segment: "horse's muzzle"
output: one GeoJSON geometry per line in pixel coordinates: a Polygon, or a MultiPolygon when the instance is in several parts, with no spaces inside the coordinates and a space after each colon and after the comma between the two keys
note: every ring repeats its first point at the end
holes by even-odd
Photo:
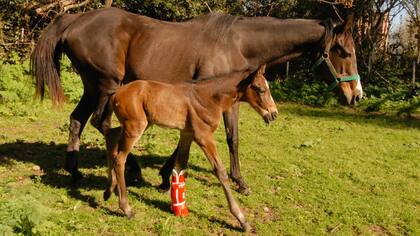
{"type": "Polygon", "coordinates": [[[263,118],[266,123],[269,123],[273,121],[277,118],[278,112],[276,111],[272,112],[269,112],[264,115],[263,118]]]}

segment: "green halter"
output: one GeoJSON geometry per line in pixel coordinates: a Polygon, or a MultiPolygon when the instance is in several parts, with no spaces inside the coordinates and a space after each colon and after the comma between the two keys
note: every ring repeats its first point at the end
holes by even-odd
{"type": "Polygon", "coordinates": [[[349,76],[339,77],[330,59],[329,58],[329,54],[330,44],[327,44],[323,54],[321,56],[314,64],[311,69],[313,71],[318,67],[324,62],[325,62],[327,67],[331,74],[334,78],[334,81],[329,86],[329,90],[333,90],[338,84],[342,82],[346,82],[356,80],[360,80],[360,78],[359,74],[354,74],[349,76]]]}

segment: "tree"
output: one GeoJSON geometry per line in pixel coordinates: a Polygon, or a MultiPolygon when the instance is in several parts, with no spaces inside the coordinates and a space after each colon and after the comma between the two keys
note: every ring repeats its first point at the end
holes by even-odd
{"type": "Polygon", "coordinates": [[[417,0],[401,0],[402,4],[405,10],[408,14],[409,15],[412,22],[411,22],[417,29],[417,33],[415,36],[417,40],[417,64],[420,64],[420,2],[417,0]]]}
{"type": "Polygon", "coordinates": [[[113,2],[113,0],[104,0],[104,7],[111,7],[113,2]]]}

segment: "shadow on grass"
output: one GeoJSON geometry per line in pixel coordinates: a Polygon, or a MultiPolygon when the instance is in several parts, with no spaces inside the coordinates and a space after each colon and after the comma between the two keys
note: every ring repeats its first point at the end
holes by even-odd
{"type": "MultiPolygon", "coordinates": [[[[100,190],[104,190],[107,182],[106,172],[97,175],[95,171],[90,170],[100,168],[107,166],[106,155],[104,149],[81,146],[79,157],[79,168],[88,169],[86,174],[86,170],[81,185],[78,189],[71,188],[71,176],[61,168],[64,167],[66,144],[45,143],[41,142],[29,143],[22,141],[17,141],[12,143],[0,144],[0,165],[4,166],[13,165],[15,161],[26,163],[31,163],[38,166],[42,169],[43,173],[40,177],[43,184],[56,188],[62,188],[67,189],[68,194],[74,198],[88,203],[91,207],[96,208],[98,204],[93,197],[82,194],[83,190],[95,189],[100,190]]],[[[136,158],[142,168],[150,167],[148,168],[159,169],[169,157],[156,155],[144,155],[136,158]]],[[[198,171],[208,171],[208,170],[194,165],[190,165],[191,169],[198,171]]],[[[149,187],[152,185],[147,182],[140,182],[137,187],[149,187]]]]}
{"type": "Polygon", "coordinates": [[[395,115],[383,113],[372,113],[362,112],[355,109],[344,108],[338,109],[322,109],[303,106],[287,106],[287,105],[280,109],[287,113],[295,115],[311,117],[319,117],[337,120],[347,121],[356,123],[369,124],[389,128],[399,129],[404,128],[411,128],[420,129],[420,119],[415,117],[406,117],[395,115]]]}
{"type": "MultiPolygon", "coordinates": [[[[130,195],[132,195],[137,199],[143,202],[147,205],[151,207],[159,209],[162,211],[172,214],[171,208],[171,204],[169,200],[171,196],[168,196],[168,201],[164,201],[155,199],[151,199],[144,196],[141,196],[137,193],[133,191],[128,190],[130,195]]],[[[214,217],[210,218],[206,215],[200,213],[189,208],[188,211],[192,214],[196,215],[197,217],[201,219],[205,219],[213,223],[215,223],[219,225],[224,228],[240,232],[242,232],[242,228],[238,227],[236,227],[222,220],[215,218],[214,217]]],[[[229,211],[229,208],[226,208],[226,211],[229,211]]]]}

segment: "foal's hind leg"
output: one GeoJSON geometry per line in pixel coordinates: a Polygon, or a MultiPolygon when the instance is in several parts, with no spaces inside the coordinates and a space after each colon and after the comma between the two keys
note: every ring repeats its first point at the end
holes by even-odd
{"type": "MultiPolygon", "coordinates": [[[[113,112],[108,105],[111,95],[106,94],[102,94],[99,100],[99,104],[97,109],[92,116],[91,120],[91,124],[96,128],[103,134],[106,134],[112,125],[112,114],[113,112]]],[[[127,175],[127,179],[129,184],[135,184],[140,183],[142,178],[141,175],[141,170],[137,162],[135,157],[130,153],[127,158],[126,166],[128,170],[127,175]]]]}
{"type": "Polygon", "coordinates": [[[198,139],[196,138],[197,142],[204,152],[206,156],[210,162],[216,175],[221,183],[226,197],[228,201],[229,207],[231,212],[237,219],[240,223],[242,227],[245,231],[250,231],[251,227],[247,221],[239,206],[234,198],[230,188],[227,174],[226,170],[221,161],[218,157],[217,151],[216,144],[213,138],[209,135],[208,137],[202,137],[198,139]]]}
{"type": "Polygon", "coordinates": [[[128,199],[124,175],[125,163],[128,155],[135,143],[142,134],[147,126],[147,122],[145,118],[143,122],[139,121],[125,122],[122,124],[124,128],[118,146],[118,153],[116,157],[113,161],[113,167],[115,171],[118,185],[119,201],[119,206],[123,211],[129,218],[133,217],[133,212],[132,214],[131,208],[128,203],[128,199]]]}
{"type": "Polygon", "coordinates": [[[238,135],[238,130],[239,108],[239,102],[234,104],[230,110],[223,113],[227,142],[229,148],[230,160],[230,176],[233,181],[239,185],[239,192],[245,195],[250,195],[250,188],[246,183],[241,175],[240,170],[240,166],[238,154],[238,142],[239,144],[238,135]]]}
{"type": "Polygon", "coordinates": [[[83,130],[88,119],[94,110],[97,102],[94,98],[95,96],[85,90],[82,97],[80,101],[70,116],[69,138],[66,155],[65,166],[65,170],[69,172],[72,176],[72,181],[74,186],[78,186],[82,178],[82,174],[78,171],[78,154],[80,146],[80,137],[83,130]]]}
{"type": "Polygon", "coordinates": [[[108,184],[106,189],[103,195],[105,201],[108,200],[115,188],[117,184],[116,175],[114,169],[113,170],[114,160],[118,153],[118,144],[120,140],[121,136],[121,132],[122,130],[120,126],[116,128],[111,129],[106,133],[105,137],[106,141],[107,156],[108,166],[108,184]]]}

